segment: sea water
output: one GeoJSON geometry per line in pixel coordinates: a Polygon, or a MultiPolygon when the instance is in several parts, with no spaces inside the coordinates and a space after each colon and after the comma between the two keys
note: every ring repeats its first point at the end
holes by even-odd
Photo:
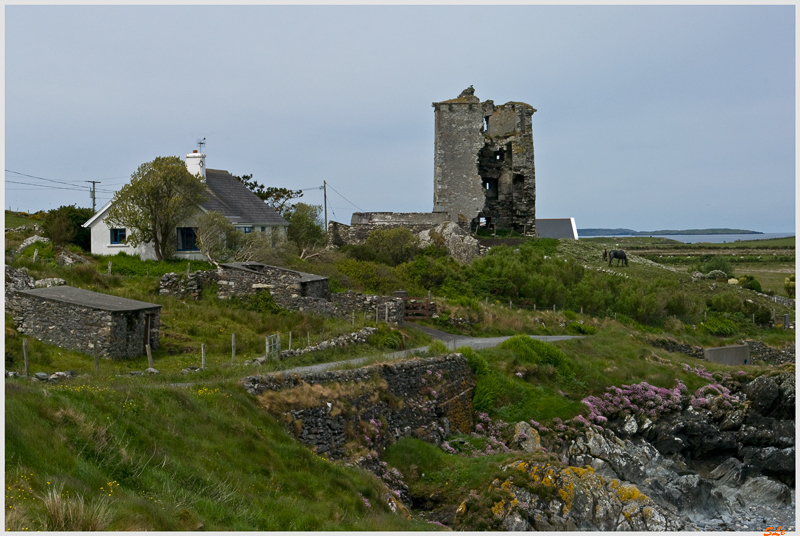
{"type": "MultiPolygon", "coordinates": [[[[655,238],[664,238],[674,240],[685,243],[698,243],[702,242],[711,243],[728,243],[738,241],[765,240],[768,239],[790,237],[795,236],[796,232],[787,232],[783,233],[740,234],[723,234],[701,235],[637,235],[641,237],[651,236],[655,238]]],[[[603,235],[603,237],[612,237],[627,238],[631,235],[603,235]]],[[[585,238],[596,238],[594,236],[585,238]]]]}

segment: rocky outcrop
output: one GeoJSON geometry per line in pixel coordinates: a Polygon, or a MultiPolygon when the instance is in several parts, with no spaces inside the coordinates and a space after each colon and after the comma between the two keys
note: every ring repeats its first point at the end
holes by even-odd
{"type": "Polygon", "coordinates": [[[35,288],[34,278],[29,275],[26,268],[16,269],[7,265],[5,267],[5,290],[6,300],[8,299],[9,293],[18,290],[27,290],[35,288]]]}
{"type": "Polygon", "coordinates": [[[430,229],[425,230],[419,233],[420,246],[424,248],[432,244],[442,247],[446,247],[449,253],[453,258],[462,263],[468,264],[480,254],[478,240],[472,237],[457,224],[452,222],[447,222],[438,225],[430,229]]]}
{"type": "Polygon", "coordinates": [[[17,253],[21,253],[27,247],[36,242],[46,243],[50,242],[50,239],[42,236],[35,235],[25,239],[16,250],[17,253]]]}
{"type": "MultiPolygon", "coordinates": [[[[516,486],[513,475],[503,481],[495,480],[490,487],[505,496],[492,506],[493,515],[501,518],[501,528],[510,531],[572,531],[581,530],[622,531],[657,531],[680,530],[685,527],[685,522],[680,515],[660,505],[643,493],[634,485],[603,477],[591,468],[565,467],[542,463],[520,461],[509,465],[507,469],[523,472],[534,482],[533,486],[516,486]]],[[[458,513],[466,509],[466,504],[462,504],[458,513]]]]}

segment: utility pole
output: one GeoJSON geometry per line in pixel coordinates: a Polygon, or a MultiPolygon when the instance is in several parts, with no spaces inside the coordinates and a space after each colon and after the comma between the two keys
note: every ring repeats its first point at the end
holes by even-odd
{"type": "Polygon", "coordinates": [[[325,214],[324,219],[325,230],[326,234],[328,232],[327,217],[327,187],[326,189],[327,184],[326,181],[323,181],[324,199],[324,210],[325,214]]]}
{"type": "Polygon", "coordinates": [[[96,213],[96,193],[95,189],[97,183],[100,183],[100,181],[84,181],[87,182],[92,183],[92,189],[90,193],[90,194],[92,201],[92,206],[93,214],[96,213]]]}

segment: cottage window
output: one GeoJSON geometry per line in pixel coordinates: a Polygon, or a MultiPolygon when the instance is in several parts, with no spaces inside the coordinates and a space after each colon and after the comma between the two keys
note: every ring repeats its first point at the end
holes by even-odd
{"type": "Polygon", "coordinates": [[[196,238],[195,230],[190,227],[184,227],[180,228],[177,228],[177,251],[197,251],[196,238]]]}
{"type": "Polygon", "coordinates": [[[110,231],[110,244],[124,244],[126,236],[126,228],[111,228],[110,231]]]}
{"type": "Polygon", "coordinates": [[[251,226],[237,226],[236,228],[243,231],[246,234],[250,233],[253,231],[253,227],[251,226]]]}

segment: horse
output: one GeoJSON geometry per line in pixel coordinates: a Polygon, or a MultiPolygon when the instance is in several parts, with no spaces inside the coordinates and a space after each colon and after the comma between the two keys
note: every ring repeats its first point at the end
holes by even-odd
{"type": "Polygon", "coordinates": [[[628,262],[626,254],[623,250],[613,250],[608,253],[609,266],[611,266],[613,259],[617,258],[617,266],[619,266],[620,261],[623,261],[625,266],[628,266],[628,262]]]}

